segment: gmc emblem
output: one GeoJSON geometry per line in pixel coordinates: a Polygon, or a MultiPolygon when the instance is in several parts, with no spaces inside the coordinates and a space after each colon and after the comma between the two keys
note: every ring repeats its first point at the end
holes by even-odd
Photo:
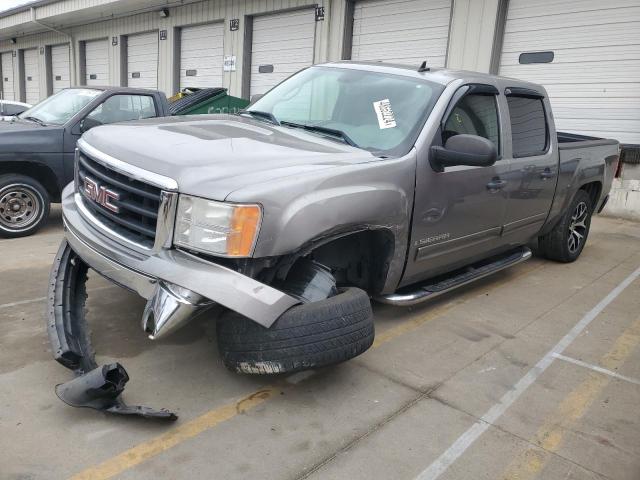
{"type": "Polygon", "coordinates": [[[120,200],[120,194],[100,185],[95,181],[85,175],[84,184],[84,192],[88,198],[109,210],[110,211],[117,214],[120,210],[118,206],[112,202],[120,200]]]}

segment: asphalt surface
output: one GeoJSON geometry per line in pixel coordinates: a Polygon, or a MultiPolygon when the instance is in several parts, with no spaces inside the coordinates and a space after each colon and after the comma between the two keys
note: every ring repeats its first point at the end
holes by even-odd
{"type": "Polygon", "coordinates": [[[214,316],[201,317],[165,341],[150,342],[139,327],[143,301],[95,276],[90,277],[88,310],[99,362],[118,360],[125,365],[132,378],[124,395],[128,402],[173,409],[181,418],[172,424],[104,415],[97,411],[68,407],[54,396],[54,384],[71,379],[71,373],[52,360],[43,318],[49,268],[62,236],[60,209],[55,208],[49,226],[31,238],[0,241],[0,479],[219,479],[534,479],[640,479],[640,224],[606,218],[595,218],[587,247],[578,261],[567,266],[536,258],[425,305],[408,309],[374,305],[377,333],[375,346],[359,358],[341,365],[303,374],[267,378],[243,376],[225,370],[216,351],[214,316]]]}

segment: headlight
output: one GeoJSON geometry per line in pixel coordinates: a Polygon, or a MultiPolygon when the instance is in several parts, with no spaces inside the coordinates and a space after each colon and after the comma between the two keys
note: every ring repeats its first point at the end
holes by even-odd
{"type": "Polygon", "coordinates": [[[181,194],[178,203],[176,225],[174,235],[174,244],[195,250],[221,256],[232,257],[248,257],[252,255],[260,224],[262,214],[260,205],[243,205],[218,202],[181,194]]]}

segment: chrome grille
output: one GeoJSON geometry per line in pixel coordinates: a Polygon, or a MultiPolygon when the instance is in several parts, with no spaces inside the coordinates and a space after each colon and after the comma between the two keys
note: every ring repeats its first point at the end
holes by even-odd
{"type": "Polygon", "coordinates": [[[125,175],[94,160],[82,152],[78,152],[77,159],[77,189],[89,211],[108,227],[133,242],[149,248],[153,247],[156,236],[159,209],[162,199],[161,189],[125,175]],[[117,194],[118,198],[112,202],[117,208],[117,212],[113,211],[91,198],[85,188],[87,178],[102,187],[117,194]]]}

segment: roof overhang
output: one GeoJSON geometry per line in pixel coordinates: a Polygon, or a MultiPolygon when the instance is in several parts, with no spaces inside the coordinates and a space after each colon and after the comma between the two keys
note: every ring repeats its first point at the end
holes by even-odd
{"type": "MultiPolygon", "coordinates": [[[[67,0],[40,0],[0,13],[0,41],[48,31],[45,27],[37,24],[33,20],[54,28],[61,30],[84,24],[110,20],[115,18],[162,9],[176,3],[169,0],[111,0],[95,0],[87,2],[87,7],[77,8],[77,2],[67,0]]],[[[197,0],[184,0],[181,4],[192,3],[197,0]]]]}

